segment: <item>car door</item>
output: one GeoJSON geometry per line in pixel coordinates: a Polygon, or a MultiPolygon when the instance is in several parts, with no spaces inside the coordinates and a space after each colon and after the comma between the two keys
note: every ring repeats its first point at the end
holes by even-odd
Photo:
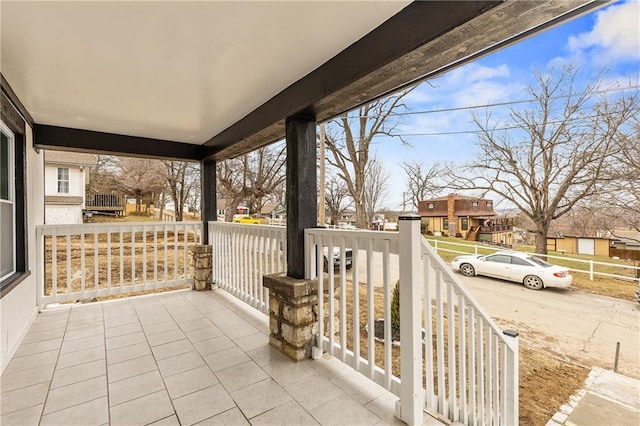
{"type": "Polygon", "coordinates": [[[494,254],[485,257],[483,261],[479,262],[478,274],[503,279],[510,279],[511,261],[511,256],[503,254],[494,254]]]}
{"type": "Polygon", "coordinates": [[[511,259],[511,269],[510,280],[517,282],[522,282],[525,276],[533,274],[537,271],[537,268],[526,260],[518,257],[513,256],[511,259]]]}

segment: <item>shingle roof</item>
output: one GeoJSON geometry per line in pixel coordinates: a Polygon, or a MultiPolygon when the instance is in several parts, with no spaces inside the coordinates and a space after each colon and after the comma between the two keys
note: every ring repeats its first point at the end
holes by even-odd
{"type": "Polygon", "coordinates": [[[86,166],[90,167],[96,165],[96,155],[94,154],[83,153],[62,151],[57,151],[45,150],[45,163],[65,164],[86,166]]]}

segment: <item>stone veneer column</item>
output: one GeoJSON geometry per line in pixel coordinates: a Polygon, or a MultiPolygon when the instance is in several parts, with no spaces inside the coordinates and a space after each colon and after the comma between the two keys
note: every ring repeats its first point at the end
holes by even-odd
{"type": "Polygon", "coordinates": [[[210,290],[212,283],[212,246],[208,245],[195,245],[190,248],[194,270],[194,275],[192,288],[199,291],[204,290],[210,290]]]}
{"type": "Polygon", "coordinates": [[[271,345],[294,360],[299,361],[311,357],[314,336],[317,332],[317,280],[309,280],[292,278],[283,273],[265,276],[263,278],[263,283],[269,290],[270,332],[269,341],[271,345]]]}

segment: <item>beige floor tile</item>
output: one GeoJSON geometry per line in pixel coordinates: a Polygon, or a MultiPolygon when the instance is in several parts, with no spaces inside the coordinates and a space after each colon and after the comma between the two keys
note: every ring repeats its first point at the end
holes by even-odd
{"type": "Polygon", "coordinates": [[[118,327],[126,325],[135,324],[139,324],[138,316],[134,312],[133,314],[118,316],[110,317],[106,317],[104,323],[106,329],[111,328],[118,327]]]}
{"type": "Polygon", "coordinates": [[[310,411],[310,413],[321,425],[372,425],[380,421],[381,419],[351,398],[344,394],[326,403],[321,405],[310,411]]]}
{"type": "Polygon", "coordinates": [[[107,397],[103,397],[80,404],[58,411],[44,415],[39,426],[55,425],[66,426],[81,425],[86,426],[107,424],[109,420],[107,397]]]}
{"type": "Polygon", "coordinates": [[[154,356],[158,360],[159,360],[175,356],[184,353],[194,351],[195,349],[191,343],[186,339],[184,339],[156,346],[151,348],[154,356]]]}
{"type": "Polygon", "coordinates": [[[112,350],[107,352],[107,361],[108,365],[125,361],[135,358],[151,354],[151,349],[148,344],[145,342],[112,350]]]}
{"type": "Polygon", "coordinates": [[[240,389],[252,384],[270,378],[254,361],[251,361],[236,365],[220,371],[216,371],[216,375],[227,391],[230,392],[240,389]]]}
{"type": "Polygon", "coordinates": [[[63,354],[94,347],[104,347],[105,342],[104,335],[97,335],[71,340],[65,340],[62,345],[60,353],[63,354]]]}
{"type": "Polygon", "coordinates": [[[262,414],[251,419],[251,424],[255,426],[261,425],[262,426],[278,425],[287,426],[295,426],[318,425],[317,421],[295,401],[289,401],[262,414]]]}
{"type": "Polygon", "coordinates": [[[255,327],[247,323],[242,325],[235,326],[225,329],[225,334],[230,338],[234,340],[240,337],[246,336],[254,334],[259,333],[259,330],[255,327]]]}
{"type": "Polygon", "coordinates": [[[178,418],[183,425],[191,425],[214,416],[229,409],[233,408],[235,404],[229,395],[220,384],[218,384],[184,396],[173,400],[178,418]]]}
{"type": "Polygon", "coordinates": [[[189,308],[185,311],[179,312],[171,312],[171,314],[177,322],[182,322],[192,320],[200,320],[198,319],[207,320],[202,313],[195,309],[193,309],[193,305],[189,304],[189,308]]]}
{"type": "Polygon", "coordinates": [[[49,383],[45,382],[31,386],[22,388],[12,391],[6,392],[2,392],[0,399],[0,411],[3,415],[22,410],[26,408],[45,403],[49,387],[49,383]]]}
{"type": "Polygon", "coordinates": [[[264,380],[231,393],[232,397],[246,418],[251,418],[270,410],[291,400],[291,397],[277,383],[272,380],[264,380]]]}
{"type": "Polygon", "coordinates": [[[107,339],[120,336],[134,333],[142,331],[142,327],[137,321],[132,323],[117,326],[105,329],[105,335],[107,339]]]}
{"type": "Polygon", "coordinates": [[[196,424],[196,425],[201,426],[229,426],[227,425],[240,426],[249,425],[249,422],[245,418],[239,409],[236,407],[231,409],[196,424]]]}
{"type": "Polygon", "coordinates": [[[0,417],[0,425],[10,426],[14,425],[19,426],[38,426],[39,424],[42,411],[44,404],[39,404],[19,411],[15,411],[11,413],[6,413],[3,411],[0,417]]]}
{"type": "Polygon", "coordinates": [[[311,410],[343,394],[343,391],[336,385],[327,379],[316,374],[306,377],[294,383],[288,385],[284,388],[305,410],[311,410]]]}
{"type": "Polygon", "coordinates": [[[179,373],[206,365],[201,355],[197,351],[192,351],[172,357],[163,359],[157,362],[158,366],[163,377],[168,377],[179,373]]]}
{"type": "Polygon", "coordinates": [[[62,342],[63,338],[56,338],[54,339],[41,341],[30,343],[24,343],[20,345],[16,352],[14,356],[16,357],[20,357],[28,355],[60,349],[62,342]]]}
{"type": "Polygon", "coordinates": [[[34,385],[39,383],[52,381],[51,380],[54,370],[54,364],[50,364],[44,366],[36,367],[12,373],[6,373],[2,375],[0,383],[0,388],[3,393],[22,388],[34,385]]]}
{"type": "Polygon", "coordinates": [[[57,411],[79,404],[93,400],[107,395],[107,390],[106,375],[81,382],[54,389],[49,392],[43,413],[46,414],[57,411]]]}
{"type": "Polygon", "coordinates": [[[54,364],[56,363],[59,350],[52,350],[50,351],[42,352],[21,357],[13,357],[5,369],[4,374],[9,374],[29,369],[31,368],[54,364]]]}
{"type": "Polygon", "coordinates": [[[176,415],[173,415],[157,421],[150,424],[150,426],[181,426],[179,421],[178,420],[176,415]]]}
{"type": "Polygon", "coordinates": [[[109,383],[109,394],[110,398],[109,403],[112,406],[147,395],[157,392],[164,389],[164,383],[158,371],[152,371],[115,382],[109,383]]]}
{"type": "Polygon", "coordinates": [[[62,328],[66,329],[67,319],[52,320],[44,320],[39,321],[41,315],[43,315],[41,312],[36,320],[32,325],[29,332],[39,332],[52,330],[62,328]]]}
{"type": "Polygon", "coordinates": [[[249,355],[258,365],[263,366],[273,363],[281,363],[285,361],[291,361],[288,357],[282,353],[278,351],[269,345],[264,345],[253,350],[247,351],[247,355],[249,355]]]}
{"type": "Polygon", "coordinates": [[[55,373],[54,373],[51,385],[51,389],[53,389],[93,378],[106,375],[106,364],[104,359],[94,361],[62,369],[56,369],[55,373]]]}
{"type": "Polygon", "coordinates": [[[215,338],[198,342],[193,345],[199,353],[204,356],[210,354],[224,350],[232,348],[236,346],[232,340],[225,336],[221,336],[215,338]]]}
{"type": "Polygon", "coordinates": [[[170,400],[166,390],[164,390],[115,406],[110,407],[110,418],[111,426],[120,426],[143,425],[152,423],[175,414],[170,400]]]}
{"type": "Polygon", "coordinates": [[[167,311],[160,313],[143,314],[139,313],[138,314],[140,322],[143,326],[169,321],[173,320],[170,314],[167,311]]]}
{"type": "Polygon", "coordinates": [[[152,346],[156,346],[176,341],[181,340],[186,338],[185,334],[179,329],[174,329],[176,330],[166,331],[166,332],[149,335],[147,337],[148,342],[152,346]]]}
{"type": "Polygon", "coordinates": [[[256,349],[263,346],[268,345],[269,340],[268,336],[258,331],[257,333],[233,339],[236,345],[246,352],[256,349]]]}
{"type": "Polygon", "coordinates": [[[205,328],[212,327],[213,325],[206,317],[202,317],[205,319],[180,320],[176,320],[180,328],[184,333],[205,328]]]}
{"type": "Polygon", "coordinates": [[[210,387],[219,383],[219,380],[206,365],[201,367],[182,372],[171,376],[164,379],[167,389],[171,398],[175,399],[188,394],[210,387]]]}
{"type": "Polygon", "coordinates": [[[40,331],[34,331],[30,330],[25,336],[22,342],[24,344],[37,342],[45,340],[51,340],[51,339],[64,337],[66,329],[65,327],[55,328],[55,329],[40,331]]]}
{"type": "Polygon", "coordinates": [[[97,326],[103,324],[103,319],[99,318],[92,319],[80,319],[72,321],[71,318],[67,324],[67,331],[80,329],[88,327],[97,326]]]}
{"type": "Polygon", "coordinates": [[[108,351],[124,347],[147,342],[145,334],[142,331],[110,338],[106,340],[106,347],[108,351]]]}
{"type": "Polygon", "coordinates": [[[218,337],[223,336],[223,332],[216,327],[212,325],[211,327],[204,328],[196,330],[191,331],[186,333],[188,339],[193,343],[199,342],[212,339],[218,337]]]}
{"type": "Polygon", "coordinates": [[[94,347],[65,354],[59,356],[56,368],[61,369],[102,359],[103,361],[105,358],[105,349],[101,346],[94,347]]]}
{"type": "Polygon", "coordinates": [[[108,381],[110,383],[125,379],[144,373],[157,370],[158,368],[155,360],[152,355],[146,355],[140,357],[117,363],[108,365],[108,381]]]}
{"type": "Polygon", "coordinates": [[[399,422],[400,425],[402,422],[395,418],[395,405],[399,398],[395,395],[389,392],[384,392],[384,393],[366,404],[365,407],[375,414],[388,424],[399,422]]]}
{"type": "Polygon", "coordinates": [[[363,405],[379,397],[387,392],[384,388],[378,385],[363,375],[352,370],[351,372],[341,376],[330,376],[330,380],[337,385],[347,394],[359,403],[363,405]]]}
{"type": "Polygon", "coordinates": [[[67,331],[64,335],[64,342],[68,341],[92,336],[100,335],[104,336],[104,327],[102,323],[100,325],[73,330],[67,331]]]}
{"type": "Polygon", "coordinates": [[[249,361],[250,359],[242,350],[236,347],[232,348],[210,354],[204,356],[205,362],[207,363],[214,373],[229,367],[249,361]]]}
{"type": "Polygon", "coordinates": [[[301,380],[317,373],[313,368],[312,365],[315,361],[308,360],[296,362],[285,356],[267,365],[263,366],[264,371],[268,374],[277,382],[281,385],[286,386],[290,384],[301,380]]]}
{"type": "Polygon", "coordinates": [[[143,329],[146,335],[149,336],[155,334],[162,333],[174,330],[179,330],[178,324],[172,320],[147,325],[143,325],[143,329]]]}

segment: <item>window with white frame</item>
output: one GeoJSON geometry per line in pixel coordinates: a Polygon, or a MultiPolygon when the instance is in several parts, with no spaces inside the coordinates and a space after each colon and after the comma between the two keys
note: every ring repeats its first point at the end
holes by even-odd
{"type": "Polygon", "coordinates": [[[0,256],[0,281],[13,274],[16,270],[15,235],[15,201],[14,174],[15,162],[14,149],[15,145],[13,132],[0,121],[0,229],[2,229],[2,237],[0,240],[0,245],[2,256],[0,256]]]}
{"type": "Polygon", "coordinates": [[[67,194],[69,193],[69,168],[57,168],[57,192],[67,194]]]}

